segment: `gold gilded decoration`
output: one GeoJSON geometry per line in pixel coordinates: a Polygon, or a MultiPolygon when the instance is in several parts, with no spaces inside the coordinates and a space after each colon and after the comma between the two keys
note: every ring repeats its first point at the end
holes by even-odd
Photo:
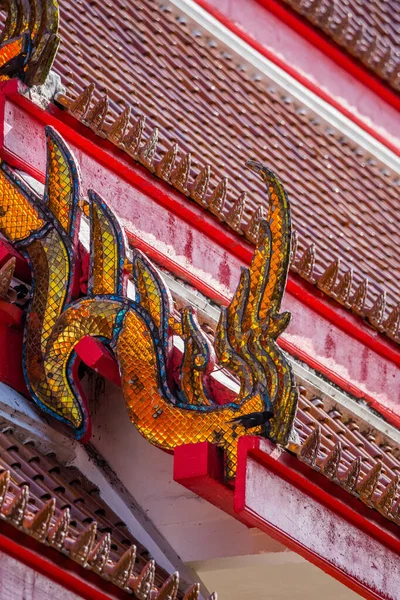
{"type": "Polygon", "coordinates": [[[45,81],[50,70],[59,44],[58,29],[58,20],[59,14],[57,0],[27,0],[23,2],[6,1],[7,19],[1,36],[0,51],[0,81],[9,79],[13,77],[19,77],[28,85],[42,85],[45,81]]]}
{"type": "MultiPolygon", "coordinates": [[[[290,254],[290,220],[288,200],[279,179],[262,164],[251,161],[247,166],[266,182],[270,202],[267,220],[257,223],[259,239],[250,268],[244,270],[230,306],[222,313],[214,346],[202,331],[192,308],[184,308],[180,321],[174,317],[170,294],[160,274],[139,250],[128,258],[123,232],[113,213],[96,193],[89,189],[90,244],[88,293],[76,298],[76,279],[80,276],[77,244],[81,214],[79,175],[75,160],[63,141],[51,128],[47,128],[48,166],[44,201],[32,193],[5,164],[1,165],[0,200],[4,223],[0,219],[1,232],[30,259],[35,283],[26,325],[24,356],[24,373],[33,398],[41,407],[72,427],[78,439],[87,440],[91,433],[86,401],[75,379],[76,345],[89,335],[109,342],[119,366],[123,395],[133,424],[154,445],[170,451],[182,444],[205,442],[215,444],[225,451],[225,476],[232,479],[236,473],[238,439],[250,433],[267,436],[284,446],[288,443],[297,405],[297,393],[290,367],[276,341],[289,322],[289,314],[279,312],[285,286],[290,254]],[[237,379],[240,389],[231,402],[214,397],[209,381],[216,368],[227,368],[237,379]],[[173,342],[171,330],[182,339],[184,349],[178,382],[172,384],[168,359],[173,342]],[[135,298],[127,298],[125,285],[128,274],[134,282],[135,298]],[[11,227],[11,216],[15,211],[20,219],[11,227]]],[[[94,533],[88,530],[72,551],[84,564],[92,557],[94,533]]],[[[152,161],[156,138],[154,133],[142,149],[141,158],[152,161]]],[[[213,197],[220,210],[226,189],[217,187],[213,197]]],[[[63,526],[60,521],[59,529],[51,532],[54,543],[62,536],[63,526]]]]}

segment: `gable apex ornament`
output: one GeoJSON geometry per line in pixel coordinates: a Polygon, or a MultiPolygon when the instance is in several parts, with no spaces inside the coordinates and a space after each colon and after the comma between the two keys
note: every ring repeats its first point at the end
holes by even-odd
{"type": "Polygon", "coordinates": [[[288,200],[281,183],[274,173],[260,163],[253,161],[246,163],[249,169],[261,176],[267,186],[269,201],[268,216],[259,223],[259,238],[250,267],[243,269],[237,289],[229,306],[222,311],[213,345],[201,330],[194,309],[186,307],[180,319],[174,312],[169,291],[160,273],[140,251],[128,249],[121,226],[107,204],[92,189],[88,192],[90,212],[90,245],[88,291],[86,295],[77,295],[76,281],[79,276],[78,240],[81,215],[79,169],[69,148],[54,129],[47,127],[47,169],[45,195],[42,199],[20,180],[17,174],[3,162],[0,166],[0,231],[29,260],[35,284],[27,315],[23,359],[27,386],[34,401],[45,411],[70,426],[79,440],[86,441],[90,436],[90,419],[87,402],[75,378],[78,358],[74,348],[87,335],[99,339],[112,349],[120,371],[123,396],[132,422],[145,438],[158,447],[171,450],[184,443],[210,442],[224,449],[226,478],[234,478],[236,471],[238,439],[249,434],[265,436],[282,445],[288,444],[297,405],[297,392],[291,368],[276,340],[289,323],[290,314],[279,312],[285,287],[290,257],[290,213],[288,200]],[[211,393],[206,383],[217,362],[239,380],[240,389],[233,401],[221,405],[211,393]],[[168,372],[172,330],[181,333],[184,345],[180,379],[172,389],[168,372]],[[128,298],[126,291],[127,277],[131,277],[135,288],[135,298],[128,298]]]}

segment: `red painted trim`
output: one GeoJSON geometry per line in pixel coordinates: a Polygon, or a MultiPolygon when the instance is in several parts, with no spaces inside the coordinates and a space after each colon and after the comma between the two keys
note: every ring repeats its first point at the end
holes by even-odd
{"type": "MultiPolygon", "coordinates": [[[[366,598],[373,600],[383,600],[383,596],[378,591],[369,588],[349,574],[345,573],[333,564],[292,538],[273,524],[268,522],[246,506],[246,479],[247,457],[251,457],[270,471],[307,495],[313,498],[360,530],[369,535],[391,551],[400,554],[400,541],[397,534],[397,526],[388,521],[378,513],[360,502],[338,486],[291,455],[287,452],[283,452],[278,458],[260,448],[261,438],[250,438],[244,437],[239,440],[237,477],[235,483],[234,510],[239,518],[267,533],[296,552],[300,554],[326,572],[366,598]]],[[[273,453],[276,446],[269,442],[273,453]]]]}
{"type": "MultiPolygon", "coordinates": [[[[3,87],[5,94],[13,101],[44,123],[54,125],[59,132],[79,148],[119,175],[152,198],[158,203],[187,222],[245,263],[249,265],[253,252],[252,247],[244,239],[229,231],[215,218],[164,183],[157,179],[141,166],[127,162],[126,155],[106,140],[101,139],[69,115],[52,105],[51,112],[43,110],[24,97],[20,95],[14,81],[3,87]]],[[[313,294],[292,275],[288,279],[287,290],[338,327],[377,353],[400,366],[400,350],[396,345],[377,333],[373,334],[366,330],[366,326],[357,316],[349,314],[345,316],[341,313],[342,307],[333,308],[333,302],[313,287],[313,294]]],[[[164,257],[161,253],[155,258],[156,252],[153,248],[152,255],[156,261],[187,281],[204,293],[223,304],[230,300],[223,297],[173,261],[164,257]]],[[[131,240],[139,238],[128,232],[131,240]]],[[[2,156],[4,148],[0,152],[2,156]]],[[[141,242],[144,248],[145,243],[141,242]]]]}
{"type": "MultiPolygon", "coordinates": [[[[113,600],[123,597],[116,588],[116,593],[111,595],[104,592],[90,584],[86,579],[96,577],[93,573],[89,573],[82,569],[83,573],[81,577],[71,569],[78,571],[80,566],[72,562],[68,557],[60,556],[59,559],[60,564],[65,563],[62,567],[43,555],[44,551],[49,555],[49,549],[40,544],[35,544],[38,546],[37,551],[27,545],[32,542],[31,538],[24,540],[27,536],[13,529],[8,524],[2,523],[1,526],[2,530],[6,530],[10,529],[9,535],[0,534],[0,550],[10,556],[72,592],[87,600],[113,600]]],[[[99,583],[102,587],[109,587],[108,583],[100,578],[99,583]]]]}
{"type": "MultiPolygon", "coordinates": [[[[207,444],[202,443],[179,447],[174,454],[174,480],[227,513],[250,527],[256,527],[266,532],[315,564],[367,598],[382,600],[381,596],[370,590],[350,576],[334,569],[330,563],[326,563],[323,558],[301,545],[283,532],[271,526],[256,514],[245,509],[245,491],[247,459],[250,455],[268,469],[329,509],[378,541],[392,551],[400,552],[400,541],[397,535],[397,526],[388,521],[377,512],[363,504],[344,490],[285,451],[276,459],[259,446],[268,442],[256,436],[247,436],[239,439],[237,474],[233,488],[224,484],[222,479],[223,465],[222,459],[215,451],[211,453],[207,444]]],[[[271,443],[271,449],[275,450],[276,446],[271,443]]]]}
{"type": "MultiPolygon", "coordinates": [[[[246,32],[217,9],[212,6],[205,0],[195,0],[195,2],[241,39],[258,52],[276,65],[317,96],[332,106],[358,126],[397,155],[400,155],[400,147],[390,141],[344,106],[329,94],[268,49],[246,32]]],[[[391,105],[400,110],[400,97],[393,92],[378,79],[369,74],[367,70],[348,57],[341,51],[328,42],[311,27],[307,25],[288,11],[278,3],[273,0],[257,0],[276,16],[316,46],[349,73],[373,91],[391,105]],[[314,41],[314,37],[320,40],[321,47],[314,41]]]]}
{"type": "Polygon", "coordinates": [[[278,341],[279,345],[292,356],[299,359],[313,369],[325,376],[333,383],[356,398],[364,400],[372,408],[379,413],[385,420],[396,428],[400,430],[400,417],[369,394],[363,391],[318,361],[290,342],[281,337],[278,341]]]}
{"type": "Polygon", "coordinates": [[[359,317],[345,310],[334,301],[329,299],[324,293],[313,286],[307,284],[294,275],[290,275],[287,284],[287,290],[294,296],[300,299],[302,303],[310,307],[336,326],[379,354],[400,366],[400,348],[394,343],[385,338],[377,331],[372,332],[366,328],[372,329],[359,317]]]}
{"type": "Polygon", "coordinates": [[[400,109],[400,96],[393,90],[378,76],[373,74],[361,63],[350,55],[333,41],[332,41],[300,15],[278,0],[258,0],[258,2],[267,8],[267,9],[315,46],[345,70],[369,88],[388,103],[398,110],[400,109]]]}
{"type": "Polygon", "coordinates": [[[23,171],[41,183],[45,185],[45,174],[44,174],[30,165],[29,165],[12,152],[3,146],[1,149],[1,158],[10,166],[15,169],[23,171]]]}
{"type": "Polygon", "coordinates": [[[294,486],[303,491],[309,496],[316,499],[324,505],[343,517],[348,521],[376,539],[396,553],[400,554],[400,539],[398,535],[398,526],[385,518],[377,511],[362,503],[348,492],[289,453],[284,450],[278,459],[274,455],[275,445],[267,440],[274,452],[269,453],[262,449],[261,444],[262,438],[256,437],[244,437],[239,440],[238,454],[239,458],[238,471],[240,478],[236,480],[235,491],[235,511],[240,510],[245,472],[245,464],[247,456],[251,456],[294,486]]]}
{"type": "Polygon", "coordinates": [[[139,249],[147,255],[150,259],[154,261],[174,275],[188,283],[208,298],[216,302],[221,305],[229,305],[230,299],[217,291],[202,280],[191,273],[181,265],[170,258],[137,236],[128,231],[126,233],[128,241],[132,247],[139,249]]]}

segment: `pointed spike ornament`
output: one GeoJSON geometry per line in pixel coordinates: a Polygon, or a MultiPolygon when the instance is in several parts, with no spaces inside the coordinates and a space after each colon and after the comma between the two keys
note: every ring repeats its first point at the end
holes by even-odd
{"type": "Polygon", "coordinates": [[[182,600],[199,600],[200,592],[200,583],[196,583],[190,587],[186,592],[182,600]]]}
{"type": "Polygon", "coordinates": [[[29,534],[41,542],[45,540],[47,536],[53,516],[54,516],[56,503],[55,498],[51,498],[34,516],[32,520],[24,526],[29,530],[29,534]]]}
{"type": "Polygon", "coordinates": [[[71,548],[70,553],[71,558],[78,563],[82,565],[86,565],[93,546],[95,541],[96,534],[97,528],[97,524],[94,520],[80,535],[75,542],[71,548]]]}
{"type": "Polygon", "coordinates": [[[189,194],[187,186],[191,165],[191,153],[186,153],[182,158],[180,162],[171,173],[170,181],[173,186],[184,194],[189,194]]]}
{"type": "Polygon", "coordinates": [[[262,206],[258,206],[254,212],[252,216],[249,224],[246,231],[246,237],[252,242],[256,244],[258,243],[260,232],[260,222],[264,217],[264,210],[262,206]]]}
{"type": "Polygon", "coordinates": [[[133,570],[135,564],[136,554],[136,547],[133,545],[124,553],[114,567],[110,575],[111,581],[116,585],[122,589],[130,592],[130,587],[128,586],[133,570]]]}
{"type": "Polygon", "coordinates": [[[11,282],[14,274],[16,262],[16,258],[12,256],[0,269],[0,297],[7,300],[8,296],[8,292],[11,285],[11,282]]]}
{"type": "Polygon", "coordinates": [[[400,304],[398,304],[391,312],[386,320],[383,324],[384,329],[387,335],[394,339],[398,338],[399,333],[400,321],[400,304]]]}
{"type": "Polygon", "coordinates": [[[179,573],[175,572],[166,580],[162,587],[159,591],[154,600],[176,600],[179,584],[179,573]]]}
{"type": "Polygon", "coordinates": [[[337,475],[339,465],[341,460],[342,454],[342,447],[340,441],[338,441],[333,448],[322,465],[322,470],[325,476],[326,476],[330,479],[335,479],[337,475]]]}
{"type": "Polygon", "coordinates": [[[89,108],[94,92],[95,86],[92,82],[90,85],[86,87],[84,91],[69,105],[68,111],[73,115],[79,120],[84,118],[89,108]]]}
{"type": "Polygon", "coordinates": [[[191,194],[191,198],[201,205],[205,206],[206,204],[205,198],[207,193],[210,177],[210,165],[206,165],[200,172],[197,176],[192,187],[191,194]]]}
{"type": "Polygon", "coordinates": [[[298,261],[296,265],[296,271],[305,279],[309,281],[313,281],[313,277],[315,262],[315,246],[316,245],[312,244],[306,248],[303,254],[298,261]]]}
{"type": "Polygon", "coordinates": [[[243,233],[241,228],[242,222],[242,218],[246,200],[246,193],[242,192],[231,208],[227,214],[225,218],[226,223],[234,230],[239,233],[243,233]]]}
{"type": "Polygon", "coordinates": [[[127,134],[125,135],[120,143],[131,157],[135,158],[137,154],[142,138],[145,122],[145,115],[140,115],[137,121],[131,128],[127,134]]]}
{"type": "Polygon", "coordinates": [[[343,478],[340,482],[342,486],[350,493],[354,493],[356,487],[360,472],[361,464],[361,460],[358,456],[351,464],[343,478]]]}
{"type": "Polygon", "coordinates": [[[377,462],[370,470],[365,476],[362,480],[357,486],[356,490],[358,493],[361,500],[366,503],[370,504],[378,482],[382,469],[382,463],[377,462]]]}
{"type": "Polygon", "coordinates": [[[208,200],[208,207],[211,212],[215,215],[221,219],[226,197],[227,191],[228,178],[223,178],[217,185],[208,200]]]}
{"type": "Polygon", "coordinates": [[[119,145],[124,136],[130,120],[131,109],[128,105],[124,110],[109,128],[107,134],[108,139],[114,143],[114,144],[119,145]]]}
{"type": "Polygon", "coordinates": [[[153,559],[144,566],[141,572],[137,577],[131,587],[135,595],[138,600],[149,600],[152,589],[154,585],[155,571],[155,563],[153,559]]]}
{"type": "Polygon", "coordinates": [[[108,112],[109,102],[106,94],[102,99],[97,102],[88,113],[85,118],[85,122],[94,132],[103,137],[105,137],[103,130],[103,126],[108,112]]]}
{"type": "Polygon", "coordinates": [[[143,146],[139,151],[137,158],[141,164],[151,171],[155,170],[154,169],[154,159],[158,143],[158,129],[159,128],[155,127],[152,132],[150,136],[143,146]]]}
{"type": "Polygon", "coordinates": [[[340,259],[335,259],[327,268],[323,274],[318,278],[317,283],[317,287],[318,287],[327,293],[330,293],[333,289],[336,283],[339,268],[340,264],[340,259]]]}
{"type": "Polygon", "coordinates": [[[383,292],[379,294],[370,310],[369,311],[367,317],[370,323],[379,329],[382,327],[383,318],[385,310],[386,304],[386,294],[387,293],[383,292]]]}
{"type": "Polygon", "coordinates": [[[324,11],[319,17],[318,22],[319,20],[319,25],[327,32],[329,32],[330,24],[330,20],[336,8],[336,1],[332,0],[326,7],[324,11]]]}
{"type": "Polygon", "coordinates": [[[307,463],[313,466],[316,462],[320,445],[320,427],[321,426],[317,425],[307,438],[300,451],[299,457],[302,461],[307,463]]]}
{"type": "Polygon", "coordinates": [[[7,520],[17,527],[21,526],[23,522],[29,497],[29,485],[23,484],[18,490],[10,505],[8,507],[5,513],[7,520]]]}
{"type": "Polygon", "coordinates": [[[54,525],[50,530],[48,534],[47,539],[50,545],[59,550],[63,549],[65,540],[69,530],[70,516],[70,509],[66,508],[61,514],[54,525]]]}
{"type": "Polygon", "coordinates": [[[350,301],[352,310],[361,316],[364,316],[365,312],[365,305],[368,292],[368,286],[369,282],[368,279],[364,279],[359,285],[350,301]]]}
{"type": "Polygon", "coordinates": [[[359,55],[361,46],[363,41],[365,37],[365,25],[366,24],[358,22],[360,23],[355,27],[353,38],[351,40],[350,44],[350,48],[353,54],[357,56],[359,55]]]}
{"type": "Polygon", "coordinates": [[[106,565],[108,561],[111,548],[111,538],[110,533],[106,532],[101,538],[94,548],[90,553],[87,561],[90,566],[92,570],[98,574],[102,574],[106,565]]]}
{"type": "Polygon", "coordinates": [[[2,508],[8,491],[10,479],[10,471],[8,470],[4,470],[0,475],[0,512],[2,508]]]}
{"type": "Polygon", "coordinates": [[[342,304],[349,307],[349,299],[352,286],[353,276],[353,270],[351,269],[344,273],[334,291],[334,294],[337,300],[342,304]]]}
{"type": "Polygon", "coordinates": [[[174,167],[176,159],[178,152],[178,144],[174,143],[164,155],[162,159],[157,163],[155,170],[156,175],[160,178],[169,183],[172,170],[174,167]]]}
{"type": "Polygon", "coordinates": [[[395,476],[389,483],[383,491],[376,503],[376,507],[378,511],[385,516],[389,516],[391,514],[397,492],[399,481],[399,476],[395,476]]]}

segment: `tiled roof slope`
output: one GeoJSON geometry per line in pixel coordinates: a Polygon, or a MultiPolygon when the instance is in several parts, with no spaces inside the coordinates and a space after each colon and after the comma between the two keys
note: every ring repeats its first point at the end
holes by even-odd
{"type": "Polygon", "coordinates": [[[322,398],[299,385],[299,406],[294,427],[299,434],[301,447],[297,454],[301,460],[353,495],[357,497],[366,505],[378,511],[389,520],[400,526],[400,498],[398,485],[400,476],[400,450],[398,446],[385,440],[378,440],[380,434],[366,422],[356,421],[352,415],[346,414],[346,410],[336,405],[329,406],[322,398]]]}
{"type": "MultiPolygon", "coordinates": [[[[399,177],[381,167],[344,136],[330,129],[290,97],[285,96],[236,59],[212,38],[191,24],[169,4],[160,0],[79,1],[61,0],[61,46],[54,66],[68,89],[68,96],[75,98],[93,82],[97,85],[94,101],[107,92],[110,100],[107,122],[111,124],[127,105],[132,107],[131,124],[140,122],[141,114],[146,116],[142,139],[149,142],[141,146],[153,165],[157,163],[176,142],[179,146],[178,169],[164,177],[195,199],[193,183],[200,172],[204,175],[197,188],[202,190],[204,204],[216,213],[220,209],[225,177],[230,178],[223,216],[224,220],[244,189],[248,192],[244,211],[239,220],[241,231],[246,230],[259,205],[266,205],[264,191],[247,175],[243,162],[250,157],[261,159],[280,175],[291,197],[295,227],[299,234],[298,257],[315,242],[315,268],[313,272],[313,252],[309,250],[299,271],[315,281],[339,257],[344,264],[328,280],[325,291],[339,297],[343,291],[334,292],[335,285],[342,280],[346,306],[352,306],[364,316],[373,308],[372,322],[379,329],[397,304],[399,295],[398,254],[400,235],[398,225],[399,177]],[[207,175],[202,168],[211,165],[211,178],[205,195],[207,175]],[[151,133],[156,125],[159,130],[158,145],[151,133]],[[381,294],[385,289],[388,293],[386,310],[381,294]],[[353,283],[349,275],[343,277],[350,267],[354,272],[353,283]],[[217,198],[210,196],[218,183],[217,198]],[[191,167],[186,153],[192,153],[191,167]],[[369,279],[368,291],[362,281],[369,279]]],[[[101,104],[89,116],[98,130],[104,128],[105,104],[101,104]]],[[[397,311],[389,323],[397,340],[398,316],[397,311]]]]}
{"type": "Polygon", "coordinates": [[[400,0],[283,0],[339,45],[356,58],[395,89],[400,91],[400,0]]]}
{"type": "Polygon", "coordinates": [[[10,426],[0,430],[0,524],[4,520],[43,543],[64,553],[77,563],[94,572],[141,600],[148,600],[149,595],[145,591],[145,582],[149,585],[153,598],[163,600],[168,596],[167,590],[173,597],[197,600],[200,587],[195,583],[185,595],[178,590],[179,578],[177,573],[170,576],[152,560],[147,549],[132,536],[127,527],[102,499],[98,488],[89,481],[75,467],[63,465],[54,454],[44,452],[31,440],[20,437],[10,426]]]}

